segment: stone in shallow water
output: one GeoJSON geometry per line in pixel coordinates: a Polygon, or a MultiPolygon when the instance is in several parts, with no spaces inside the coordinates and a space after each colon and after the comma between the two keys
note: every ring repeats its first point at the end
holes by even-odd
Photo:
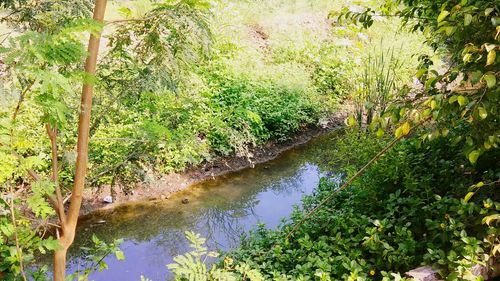
{"type": "Polygon", "coordinates": [[[425,267],[420,267],[407,272],[406,275],[413,278],[418,281],[436,281],[440,280],[437,273],[432,268],[428,266],[423,266],[425,267]]]}

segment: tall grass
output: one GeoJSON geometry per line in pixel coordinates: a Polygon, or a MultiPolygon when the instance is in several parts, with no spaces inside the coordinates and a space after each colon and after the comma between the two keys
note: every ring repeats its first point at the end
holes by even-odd
{"type": "Polygon", "coordinates": [[[356,115],[358,123],[361,127],[364,123],[367,125],[371,124],[374,116],[381,116],[385,114],[389,104],[399,92],[400,88],[403,84],[399,77],[403,66],[403,60],[400,59],[401,49],[392,47],[387,50],[380,49],[370,53],[363,64],[363,70],[362,81],[358,88],[357,95],[353,96],[356,108],[356,115]]]}

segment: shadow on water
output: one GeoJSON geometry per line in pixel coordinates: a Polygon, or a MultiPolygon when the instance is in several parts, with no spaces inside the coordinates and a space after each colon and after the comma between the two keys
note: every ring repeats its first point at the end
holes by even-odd
{"type": "Polygon", "coordinates": [[[138,203],[122,206],[110,212],[96,215],[79,222],[77,239],[69,252],[69,271],[74,272],[85,260],[83,252],[78,249],[83,246],[91,246],[92,233],[107,243],[123,237],[124,241],[121,245],[126,257],[126,261],[117,261],[112,255],[105,259],[109,266],[108,270],[91,274],[90,280],[140,280],[141,275],[154,280],[165,280],[165,276],[172,277],[166,267],[176,256],[189,250],[183,231],[191,230],[206,236],[209,249],[226,250],[237,246],[243,233],[262,223],[271,228],[275,228],[280,222],[292,212],[294,205],[299,204],[303,195],[312,193],[322,175],[326,161],[322,157],[324,151],[334,144],[335,132],[314,139],[306,144],[285,152],[275,160],[259,165],[252,169],[247,169],[213,179],[191,187],[163,201],[138,203]],[[181,204],[184,198],[189,198],[189,204],[181,204]]]}

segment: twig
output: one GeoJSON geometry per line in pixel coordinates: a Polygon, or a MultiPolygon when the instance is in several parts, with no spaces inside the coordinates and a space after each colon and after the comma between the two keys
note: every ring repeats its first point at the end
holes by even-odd
{"type": "Polygon", "coordinates": [[[27,93],[35,83],[36,81],[37,80],[32,80],[28,85],[26,89],[22,92],[19,98],[19,100],[17,104],[14,112],[12,118],[13,123],[16,119],[21,105],[24,100],[24,98],[27,93]]]}
{"type": "Polygon", "coordinates": [[[14,204],[14,195],[13,191],[12,186],[9,186],[10,194],[11,196],[10,200],[10,204],[9,204],[11,216],[13,228],[13,233],[16,246],[16,250],[19,261],[19,269],[22,277],[24,281],[28,281],[27,280],[24,270],[23,259],[22,251],[19,242],[17,230],[17,224],[15,215],[14,204]]]}
{"type": "Polygon", "coordinates": [[[148,143],[149,141],[143,139],[125,138],[92,138],[92,141],[128,141],[137,142],[148,143]]]}
{"type": "Polygon", "coordinates": [[[364,166],[359,170],[346,182],[339,188],[334,191],[320,202],[320,203],[306,214],[294,227],[286,236],[285,240],[288,240],[299,227],[308,219],[319,209],[326,203],[330,200],[339,192],[343,190],[347,187],[357,178],[370,166],[383,155],[399,141],[403,138],[410,135],[414,130],[431,118],[429,117],[424,119],[418,123],[413,127],[410,130],[407,135],[402,135],[394,139],[385,147],[380,151],[364,166]]]}
{"type": "Polygon", "coordinates": [[[58,168],[59,170],[58,162],[58,158],[57,135],[57,128],[52,128],[50,124],[47,123],[46,126],[47,133],[49,137],[51,144],[51,153],[52,175],[52,180],[55,186],[57,208],[56,210],[62,225],[65,223],[65,215],[62,195],[58,180],[58,168]]]}
{"type": "Polygon", "coordinates": [[[132,22],[143,22],[154,19],[155,17],[156,16],[150,16],[152,17],[141,18],[125,19],[117,20],[107,21],[106,20],[105,25],[115,24],[118,24],[132,22]]]}

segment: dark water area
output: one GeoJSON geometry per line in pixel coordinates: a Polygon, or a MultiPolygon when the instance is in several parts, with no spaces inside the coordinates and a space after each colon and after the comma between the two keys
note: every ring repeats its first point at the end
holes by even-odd
{"type": "Polygon", "coordinates": [[[173,195],[168,199],[161,201],[129,204],[108,212],[91,216],[79,222],[77,239],[70,250],[68,260],[69,274],[85,265],[85,252],[79,248],[92,246],[92,233],[105,242],[111,242],[115,239],[125,239],[120,247],[125,254],[126,259],[120,262],[113,256],[109,256],[105,259],[110,269],[90,274],[90,280],[140,280],[141,275],[153,280],[164,280],[172,275],[165,266],[172,262],[174,257],[190,250],[184,232],[193,231],[207,238],[207,244],[210,250],[230,250],[238,245],[242,234],[246,233],[258,224],[264,224],[270,228],[274,228],[293,211],[294,206],[300,204],[302,196],[312,193],[318,184],[321,177],[326,174],[328,160],[324,153],[334,145],[336,133],[330,133],[284,153],[274,160],[257,166],[213,179],[191,187],[173,195]],[[190,201],[187,205],[181,202],[186,198],[190,201]]]}

